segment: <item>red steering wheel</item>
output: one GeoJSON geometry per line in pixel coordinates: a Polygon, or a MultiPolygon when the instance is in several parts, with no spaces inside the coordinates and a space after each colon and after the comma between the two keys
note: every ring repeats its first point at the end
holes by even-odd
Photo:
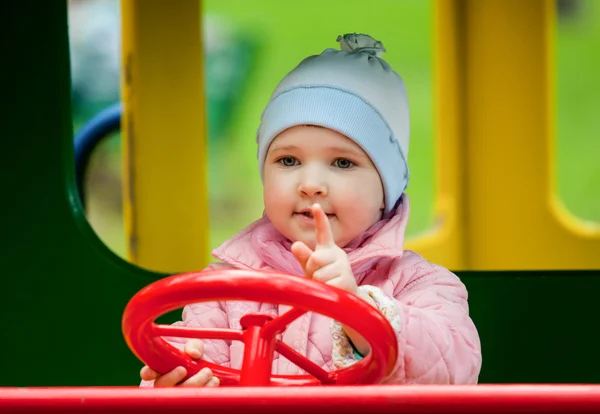
{"type": "Polygon", "coordinates": [[[397,342],[394,330],[380,312],[358,297],[342,290],[311,279],[283,274],[232,269],[180,274],[162,279],[142,289],[130,301],[125,309],[122,321],[122,330],[128,346],[139,359],[157,372],[166,373],[178,366],[185,366],[188,378],[204,367],[209,367],[224,385],[263,386],[274,385],[367,384],[377,383],[391,373],[397,358],[397,342]],[[369,342],[371,350],[363,359],[348,367],[328,372],[297,352],[277,338],[291,322],[308,311],[314,311],[338,321],[356,330],[369,342]],[[239,320],[243,330],[215,328],[198,328],[156,324],[154,319],[172,310],[195,302],[237,300],[290,305],[292,309],[276,318],[263,314],[246,314],[239,320]],[[166,341],[163,337],[236,340],[244,342],[244,357],[241,370],[221,366],[202,360],[195,360],[166,341]],[[274,352],[279,353],[310,375],[271,375],[274,352]]]}

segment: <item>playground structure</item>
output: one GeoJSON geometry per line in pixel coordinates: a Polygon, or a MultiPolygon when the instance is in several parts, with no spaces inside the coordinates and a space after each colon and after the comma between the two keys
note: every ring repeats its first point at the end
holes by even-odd
{"type": "MultiPolygon", "coordinates": [[[[567,270],[600,269],[600,225],[581,221],[568,212],[556,194],[555,175],[555,28],[556,12],[553,0],[519,1],[449,1],[434,1],[434,78],[435,168],[434,225],[427,233],[407,241],[407,248],[417,251],[430,260],[454,270],[567,270]]],[[[145,268],[164,272],[189,271],[203,267],[210,257],[198,255],[197,251],[207,251],[206,231],[208,220],[205,181],[205,147],[202,119],[203,93],[198,74],[203,72],[197,2],[181,2],[172,9],[164,10],[161,1],[153,0],[146,2],[123,2],[123,114],[122,129],[124,160],[124,210],[129,260],[145,268]],[[186,56],[186,65],[169,65],[168,71],[163,70],[166,62],[177,62],[180,56],[186,56]],[[181,103],[166,108],[164,101],[181,103]],[[177,25],[160,24],[166,21],[178,21],[177,25]]],[[[383,27],[378,30],[384,38],[393,39],[393,29],[383,27]]],[[[286,37],[288,43],[301,43],[302,36],[286,37]]],[[[393,13],[398,6],[386,5],[393,13]]]]}
{"type": "Polygon", "coordinates": [[[6,159],[2,181],[5,196],[0,208],[3,220],[3,287],[1,291],[3,330],[0,364],[8,375],[0,377],[0,411],[21,412],[109,409],[121,413],[140,407],[150,412],[187,410],[192,407],[233,412],[237,410],[339,412],[454,411],[458,412],[523,411],[533,407],[548,412],[599,412],[600,394],[596,385],[548,385],[600,383],[600,364],[595,345],[598,339],[595,303],[600,281],[597,231],[580,226],[559,224],[550,193],[551,181],[546,167],[553,161],[548,144],[552,108],[550,41],[554,12],[553,1],[479,0],[436,1],[436,21],[437,91],[440,173],[439,201],[446,218],[438,233],[414,247],[430,259],[458,269],[465,266],[476,270],[456,272],[469,288],[471,313],[482,338],[484,361],[479,387],[409,387],[393,386],[287,388],[276,394],[262,387],[249,393],[245,388],[148,390],[102,388],[137,384],[140,363],[124,341],[120,323],[128,301],[145,286],[162,278],[174,267],[182,271],[203,268],[207,259],[191,253],[206,250],[206,214],[180,225],[181,217],[189,218],[188,210],[206,211],[203,162],[203,120],[189,111],[202,109],[201,58],[197,1],[173,2],[167,9],[160,0],[123,1],[124,55],[123,127],[126,155],[126,208],[132,263],[124,262],[105,247],[87,223],[77,189],[70,112],[69,56],[65,1],[34,2],[11,0],[5,4],[6,21],[1,30],[8,41],[4,52],[3,79],[10,79],[5,102],[10,102],[3,131],[6,159]],[[515,197],[531,201],[518,219],[510,212],[497,213],[491,189],[498,185],[498,137],[521,149],[515,159],[515,197]],[[507,223],[516,219],[530,227],[530,237],[519,236],[533,259],[525,263],[507,223]],[[168,87],[157,64],[185,53],[189,65],[179,65],[168,87]],[[492,82],[497,60],[519,63],[504,67],[503,78],[518,85],[509,91],[492,82]],[[159,138],[176,123],[179,129],[168,131],[178,141],[159,138]],[[541,158],[542,167],[526,162],[533,157],[541,158]],[[179,105],[160,104],[167,95],[179,105]],[[158,24],[164,21],[177,21],[177,25],[158,24]],[[156,169],[158,155],[164,168],[156,169]],[[469,176],[462,168],[479,172],[469,176]],[[489,115],[500,112],[500,120],[489,115]]]}

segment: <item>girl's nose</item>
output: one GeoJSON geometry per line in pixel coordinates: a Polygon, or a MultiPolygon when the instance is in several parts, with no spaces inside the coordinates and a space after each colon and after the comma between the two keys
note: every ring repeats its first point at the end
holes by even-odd
{"type": "Polygon", "coordinates": [[[298,191],[300,195],[311,197],[318,196],[323,197],[327,196],[328,190],[326,182],[321,171],[321,173],[315,169],[307,169],[307,170],[303,172],[299,182],[298,191]]]}

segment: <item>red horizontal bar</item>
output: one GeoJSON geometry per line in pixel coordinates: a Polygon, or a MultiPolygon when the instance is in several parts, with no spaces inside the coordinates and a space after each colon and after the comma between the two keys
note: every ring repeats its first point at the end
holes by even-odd
{"type": "Polygon", "coordinates": [[[391,386],[379,385],[375,386],[256,387],[186,388],[166,388],[150,389],[109,387],[43,388],[0,388],[0,413],[75,413],[108,412],[112,414],[131,413],[136,409],[145,413],[187,413],[193,412],[245,413],[328,413],[505,413],[509,412],[580,413],[600,413],[600,386],[592,385],[488,385],[466,386],[431,386],[425,385],[391,386]]]}

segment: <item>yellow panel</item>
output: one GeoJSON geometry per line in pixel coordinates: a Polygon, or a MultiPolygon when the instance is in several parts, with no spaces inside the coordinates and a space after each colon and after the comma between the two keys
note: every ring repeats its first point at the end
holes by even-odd
{"type": "Polygon", "coordinates": [[[468,126],[466,131],[468,154],[467,188],[469,188],[468,207],[470,226],[467,244],[469,251],[469,269],[575,269],[600,268],[600,232],[595,227],[579,225],[563,211],[559,210],[554,180],[555,138],[555,75],[554,70],[555,4],[554,0],[486,0],[468,2],[468,19],[466,48],[468,83],[466,91],[468,126]]]}
{"type": "Polygon", "coordinates": [[[436,92],[437,176],[436,207],[438,227],[429,236],[409,242],[408,246],[422,253],[429,259],[454,269],[483,270],[518,269],[577,269],[600,268],[600,227],[596,224],[584,223],[568,214],[556,196],[555,175],[555,90],[554,67],[555,5],[553,0],[438,0],[436,7],[436,92]]]}
{"type": "Polygon", "coordinates": [[[145,268],[169,273],[201,269],[206,265],[208,257],[208,221],[205,114],[201,33],[200,4],[199,0],[180,0],[169,2],[162,0],[127,0],[122,2],[123,63],[122,94],[124,113],[122,124],[124,163],[124,208],[126,232],[129,240],[128,258],[134,263],[145,268]]]}

